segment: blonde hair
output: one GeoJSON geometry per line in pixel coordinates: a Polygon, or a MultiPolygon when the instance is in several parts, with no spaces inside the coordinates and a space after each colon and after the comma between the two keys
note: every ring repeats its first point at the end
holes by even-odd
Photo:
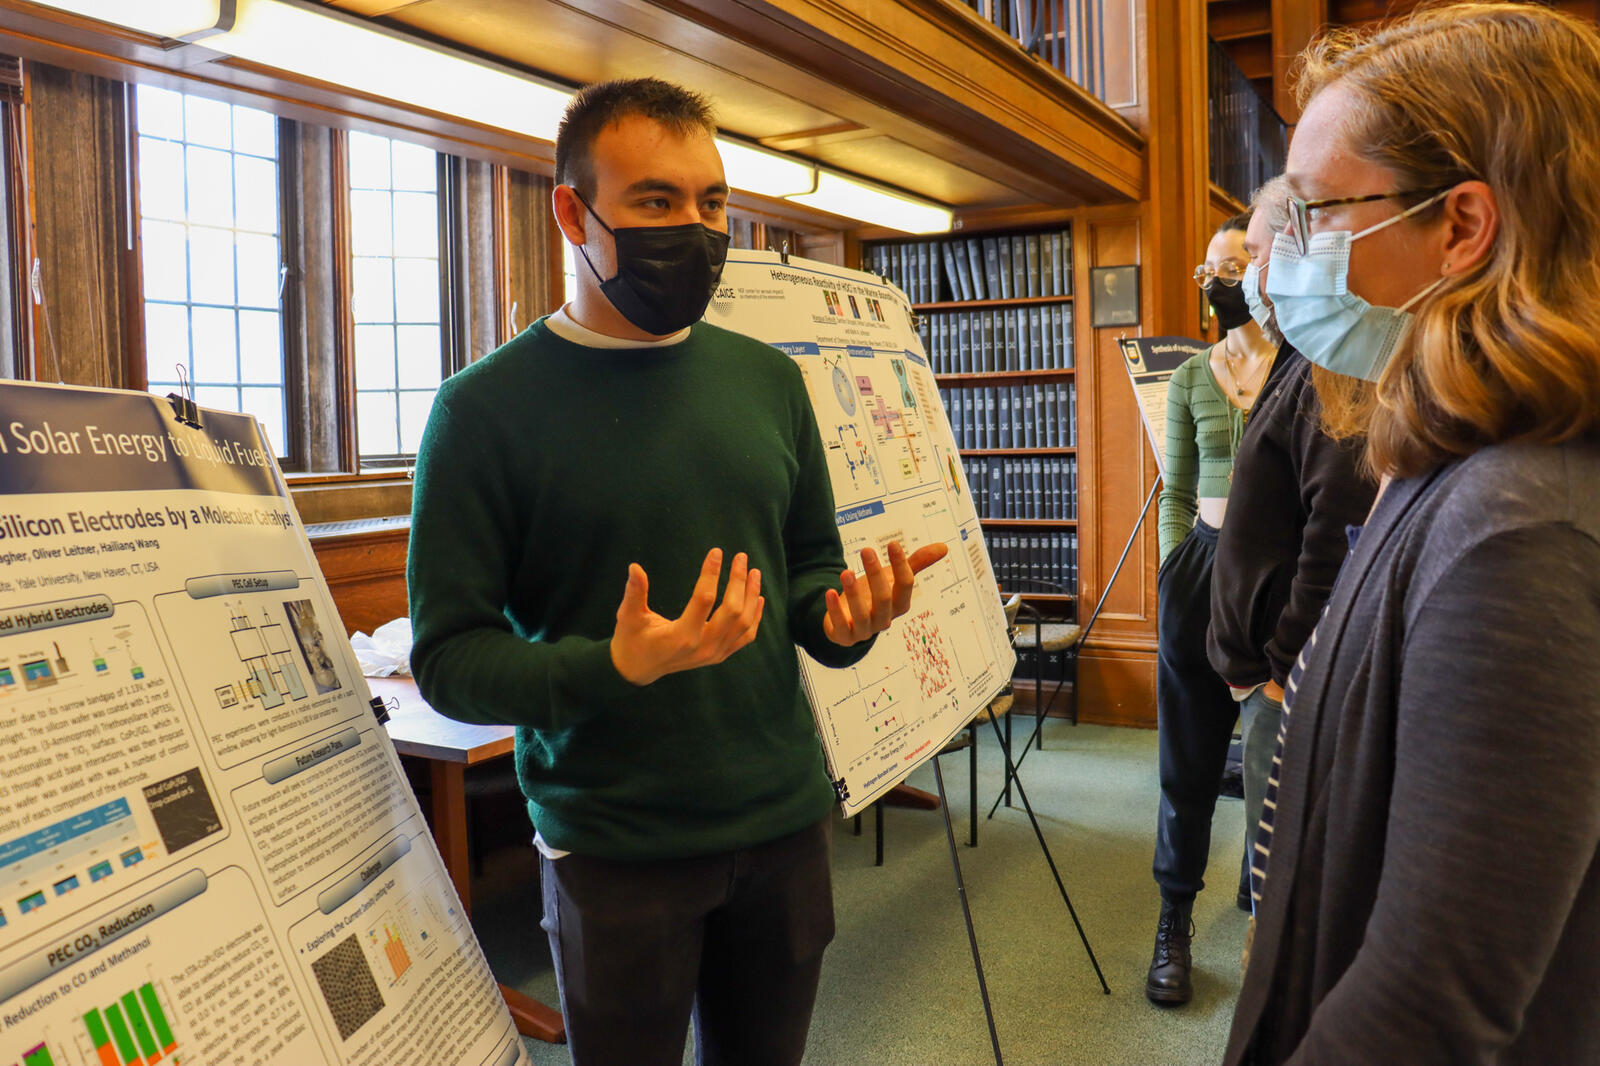
{"type": "Polygon", "coordinates": [[[1554,443],[1593,433],[1600,423],[1600,31],[1574,16],[1525,3],[1464,3],[1419,11],[1366,37],[1346,30],[1323,37],[1302,55],[1298,91],[1303,101],[1337,82],[1357,101],[1344,126],[1353,151],[1395,173],[1398,188],[1424,190],[1480,179],[1491,188],[1500,222],[1490,253],[1466,272],[1449,278],[1417,307],[1414,322],[1382,375],[1368,431],[1368,463],[1375,472],[1409,477],[1498,442],[1554,443]]]}

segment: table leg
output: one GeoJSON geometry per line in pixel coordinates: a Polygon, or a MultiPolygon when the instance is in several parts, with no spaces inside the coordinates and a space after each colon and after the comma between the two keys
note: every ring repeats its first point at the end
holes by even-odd
{"type": "MultiPolygon", "coordinates": [[[[431,759],[431,780],[433,796],[433,833],[436,844],[465,912],[470,917],[470,871],[467,840],[467,816],[464,783],[464,764],[431,759]]],[[[500,983],[499,987],[519,1032],[550,1043],[565,1042],[564,1020],[559,1012],[511,987],[500,983]]]]}

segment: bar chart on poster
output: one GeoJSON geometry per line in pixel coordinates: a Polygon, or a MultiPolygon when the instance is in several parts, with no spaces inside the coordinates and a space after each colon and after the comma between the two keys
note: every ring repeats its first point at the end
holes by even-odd
{"type": "Polygon", "coordinates": [[[910,611],[879,636],[871,652],[852,668],[828,669],[801,652],[802,672],[836,790],[846,816],[865,808],[938,750],[1000,692],[1015,665],[992,567],[947,415],[912,320],[910,304],[899,289],[870,274],[769,252],[731,252],[706,321],[771,343],[795,360],[811,400],[832,482],[844,556],[858,568],[861,549],[871,547],[883,558],[892,540],[911,550],[942,541],[950,554],[920,575],[910,611]]]}
{"type": "Polygon", "coordinates": [[[383,729],[281,475],[255,423],[242,415],[202,410],[190,425],[167,400],[139,393],[6,383],[0,386],[0,1066],[128,1066],[182,1062],[469,1063],[504,1066],[527,1060],[522,1044],[383,729]]]}

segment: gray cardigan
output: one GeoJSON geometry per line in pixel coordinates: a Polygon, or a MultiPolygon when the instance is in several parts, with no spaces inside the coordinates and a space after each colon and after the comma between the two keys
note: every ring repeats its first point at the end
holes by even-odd
{"type": "Polygon", "coordinates": [[[1393,483],[1369,522],[1334,591],[1291,708],[1272,846],[1250,964],[1234,1017],[1225,1063],[1575,1064],[1600,1062],[1600,467],[1600,441],[1551,447],[1497,446],[1418,478],[1393,483]]]}

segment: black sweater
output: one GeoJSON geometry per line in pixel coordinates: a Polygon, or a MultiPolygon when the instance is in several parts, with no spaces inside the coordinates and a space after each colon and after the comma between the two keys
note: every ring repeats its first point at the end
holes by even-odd
{"type": "Polygon", "coordinates": [[[1245,688],[1271,680],[1284,684],[1329,595],[1347,551],[1346,526],[1364,522],[1377,488],[1360,470],[1361,443],[1333,440],[1320,430],[1320,404],[1312,384],[1310,363],[1285,343],[1249,418],[1236,455],[1225,523],[1219,535],[1212,579],[1211,623],[1208,635],[1208,657],[1213,667],[1227,683],[1245,688]]]}

